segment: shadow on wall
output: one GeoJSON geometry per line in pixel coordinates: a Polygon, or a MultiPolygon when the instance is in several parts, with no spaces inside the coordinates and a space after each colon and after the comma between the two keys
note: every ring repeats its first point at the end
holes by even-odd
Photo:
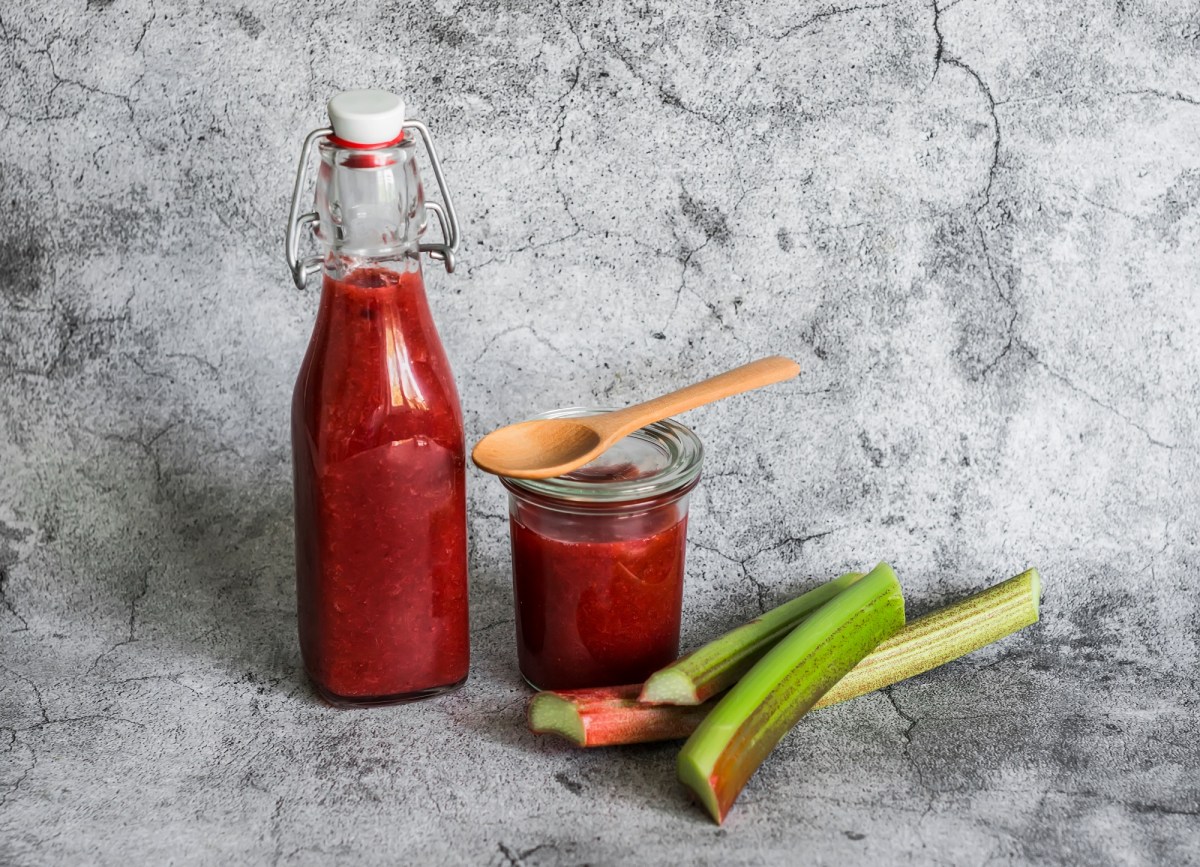
{"type": "Polygon", "coordinates": [[[214,446],[198,428],[179,423],[149,440],[110,439],[113,452],[95,458],[115,469],[131,466],[126,458],[138,450],[145,458],[127,479],[108,479],[127,499],[120,530],[114,536],[125,548],[113,553],[112,562],[125,563],[130,604],[130,635],[106,655],[116,661],[116,650],[125,644],[152,643],[164,666],[187,667],[177,657],[196,657],[195,668],[283,693],[309,692],[296,639],[292,502],[289,458],[286,449],[246,459],[226,445],[214,446]]]}

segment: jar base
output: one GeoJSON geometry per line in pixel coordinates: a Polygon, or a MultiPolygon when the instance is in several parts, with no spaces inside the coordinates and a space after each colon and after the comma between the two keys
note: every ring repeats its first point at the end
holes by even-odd
{"type": "Polygon", "coordinates": [[[450,684],[404,693],[381,696],[342,696],[328,690],[310,677],[310,682],[318,695],[324,702],[334,707],[345,709],[381,707],[416,702],[431,698],[458,690],[468,680],[465,674],[459,681],[450,684]]]}

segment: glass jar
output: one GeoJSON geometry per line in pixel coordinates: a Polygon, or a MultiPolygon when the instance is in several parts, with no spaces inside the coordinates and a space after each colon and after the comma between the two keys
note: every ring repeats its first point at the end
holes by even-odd
{"type": "MultiPolygon", "coordinates": [[[[538,689],[567,689],[637,683],[678,656],[689,495],[699,481],[703,455],[702,443],[688,427],[669,419],[637,430],[588,465],[563,476],[542,480],[501,478],[508,492],[519,668],[525,680],[538,689]]],[[[546,413],[541,418],[577,417],[609,410],[574,407],[546,413]]]]}

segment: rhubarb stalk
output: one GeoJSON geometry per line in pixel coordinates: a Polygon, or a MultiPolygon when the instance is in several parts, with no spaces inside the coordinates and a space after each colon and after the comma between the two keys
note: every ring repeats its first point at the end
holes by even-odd
{"type": "Polygon", "coordinates": [[[641,684],[623,686],[561,691],[542,691],[533,696],[528,707],[528,726],[533,733],[556,733],[581,747],[592,747],[687,738],[711,708],[711,704],[689,707],[644,704],[638,701],[641,684]]]}
{"type": "Polygon", "coordinates": [[[803,594],[726,633],[650,676],[639,695],[642,702],[682,705],[698,705],[730,687],[775,645],[802,621],[842,591],[862,578],[862,573],[848,573],[803,594]]]}
{"type": "Polygon", "coordinates": [[[681,750],[676,768],[680,778],[697,796],[718,823],[722,822],[746,783],[787,731],[835,684],[876,647],[904,626],[904,605],[900,587],[891,567],[882,562],[869,574],[834,597],[797,626],[748,671],[703,719],[681,750]]]}
{"type": "Polygon", "coordinates": [[[814,707],[822,708],[854,698],[915,676],[982,648],[1038,621],[1042,579],[1037,569],[1030,569],[1014,577],[912,621],[893,637],[889,638],[824,695],[814,707]]]}

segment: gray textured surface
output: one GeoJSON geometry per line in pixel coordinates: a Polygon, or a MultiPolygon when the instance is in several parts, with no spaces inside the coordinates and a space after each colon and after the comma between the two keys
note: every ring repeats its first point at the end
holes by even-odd
{"type": "Polygon", "coordinates": [[[525,3],[186,3],[168,0],[6,3],[0,14],[0,243],[0,859],[6,863],[461,863],[502,865],[654,863],[1196,863],[1200,858],[1198,551],[1200,136],[1200,15],[1194,2],[1000,3],[763,4],[560,6],[525,3]],[[514,656],[501,491],[493,479],[471,475],[473,678],[444,700],[366,713],[323,708],[303,681],[295,639],[286,407],[317,299],[291,288],[281,260],[281,235],[297,146],[335,88],[366,85],[396,88],[434,128],[463,218],[466,246],[459,275],[430,274],[431,299],[460,383],[470,438],[528,411],[583,401],[621,402],[771,350],[792,353],[807,370],[801,382],[690,415],[709,448],[708,474],[694,503],[685,641],[703,638],[816,579],[887,557],[905,581],[913,611],[1037,564],[1049,585],[1043,624],[998,648],[805,721],[753,781],[724,830],[713,828],[674,782],[671,746],[583,754],[525,734],[514,656]]]}

